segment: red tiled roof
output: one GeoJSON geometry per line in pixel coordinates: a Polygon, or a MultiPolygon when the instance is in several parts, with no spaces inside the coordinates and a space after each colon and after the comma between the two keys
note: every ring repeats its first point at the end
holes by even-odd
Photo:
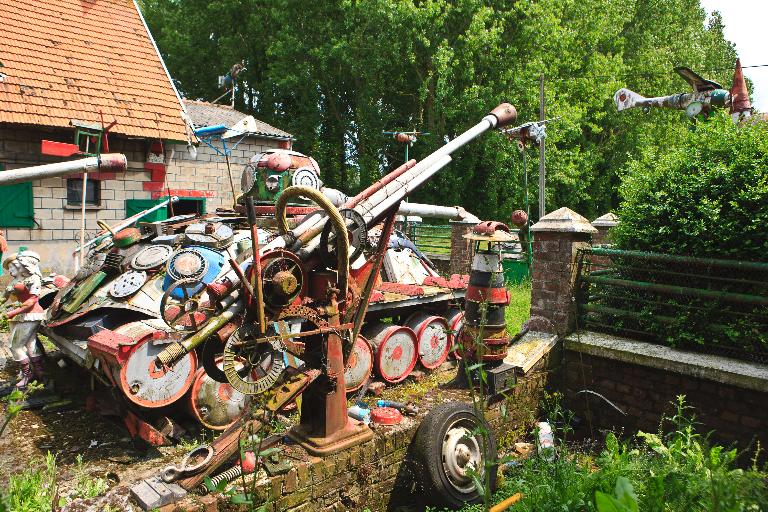
{"type": "Polygon", "coordinates": [[[182,108],[133,0],[0,0],[0,69],[5,77],[0,80],[0,122],[62,127],[69,127],[71,120],[99,123],[101,109],[106,124],[114,117],[119,123],[110,131],[125,135],[186,141],[185,125],[180,116],[182,108]]]}

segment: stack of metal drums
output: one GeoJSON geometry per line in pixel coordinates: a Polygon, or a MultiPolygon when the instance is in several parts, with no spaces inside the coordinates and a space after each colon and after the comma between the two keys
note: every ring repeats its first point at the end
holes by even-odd
{"type": "Polygon", "coordinates": [[[506,328],[505,312],[509,302],[509,295],[504,285],[504,277],[502,265],[502,254],[503,244],[514,241],[514,237],[507,226],[503,223],[487,221],[479,223],[471,232],[463,237],[474,242],[474,254],[469,284],[466,294],[464,324],[460,335],[461,351],[462,357],[471,361],[493,362],[503,360],[506,356],[510,338],[506,328]]]}

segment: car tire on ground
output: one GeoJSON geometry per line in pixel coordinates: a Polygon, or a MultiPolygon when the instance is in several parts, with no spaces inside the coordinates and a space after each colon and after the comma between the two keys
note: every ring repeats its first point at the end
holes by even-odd
{"type": "MultiPolygon", "coordinates": [[[[496,445],[494,436],[487,423],[476,416],[471,405],[460,402],[447,402],[437,406],[426,415],[418,429],[414,443],[414,453],[422,468],[420,477],[425,491],[424,495],[430,504],[447,507],[460,507],[467,503],[478,503],[483,500],[467,470],[471,466],[483,468],[485,460],[496,461],[496,445]],[[487,434],[487,450],[483,453],[483,437],[477,428],[482,425],[487,434]]],[[[495,489],[497,467],[495,463],[490,469],[490,489],[495,489]]]]}

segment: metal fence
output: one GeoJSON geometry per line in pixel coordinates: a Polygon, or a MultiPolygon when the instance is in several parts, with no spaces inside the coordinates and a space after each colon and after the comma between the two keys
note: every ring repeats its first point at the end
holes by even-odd
{"type": "MultiPolygon", "coordinates": [[[[449,259],[451,252],[452,237],[450,224],[440,224],[408,223],[405,229],[406,234],[423,253],[429,257],[437,259],[449,259]]],[[[503,263],[505,277],[507,284],[516,284],[529,278],[530,270],[531,241],[521,243],[513,242],[505,245],[502,252],[504,258],[503,263]]],[[[519,237],[519,229],[511,231],[519,237]]]]}
{"type": "Polygon", "coordinates": [[[618,334],[648,341],[762,362],[768,362],[768,263],[691,257],[635,251],[626,251],[605,247],[594,247],[579,252],[576,285],[576,299],[579,327],[618,334]]]}

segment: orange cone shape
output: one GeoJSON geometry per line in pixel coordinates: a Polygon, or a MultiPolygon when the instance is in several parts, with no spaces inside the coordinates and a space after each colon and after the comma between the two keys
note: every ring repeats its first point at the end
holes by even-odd
{"type": "Polygon", "coordinates": [[[746,83],[744,78],[740,59],[737,59],[736,66],[733,77],[733,83],[730,92],[732,100],[730,114],[746,112],[751,112],[752,108],[746,83]]]}

